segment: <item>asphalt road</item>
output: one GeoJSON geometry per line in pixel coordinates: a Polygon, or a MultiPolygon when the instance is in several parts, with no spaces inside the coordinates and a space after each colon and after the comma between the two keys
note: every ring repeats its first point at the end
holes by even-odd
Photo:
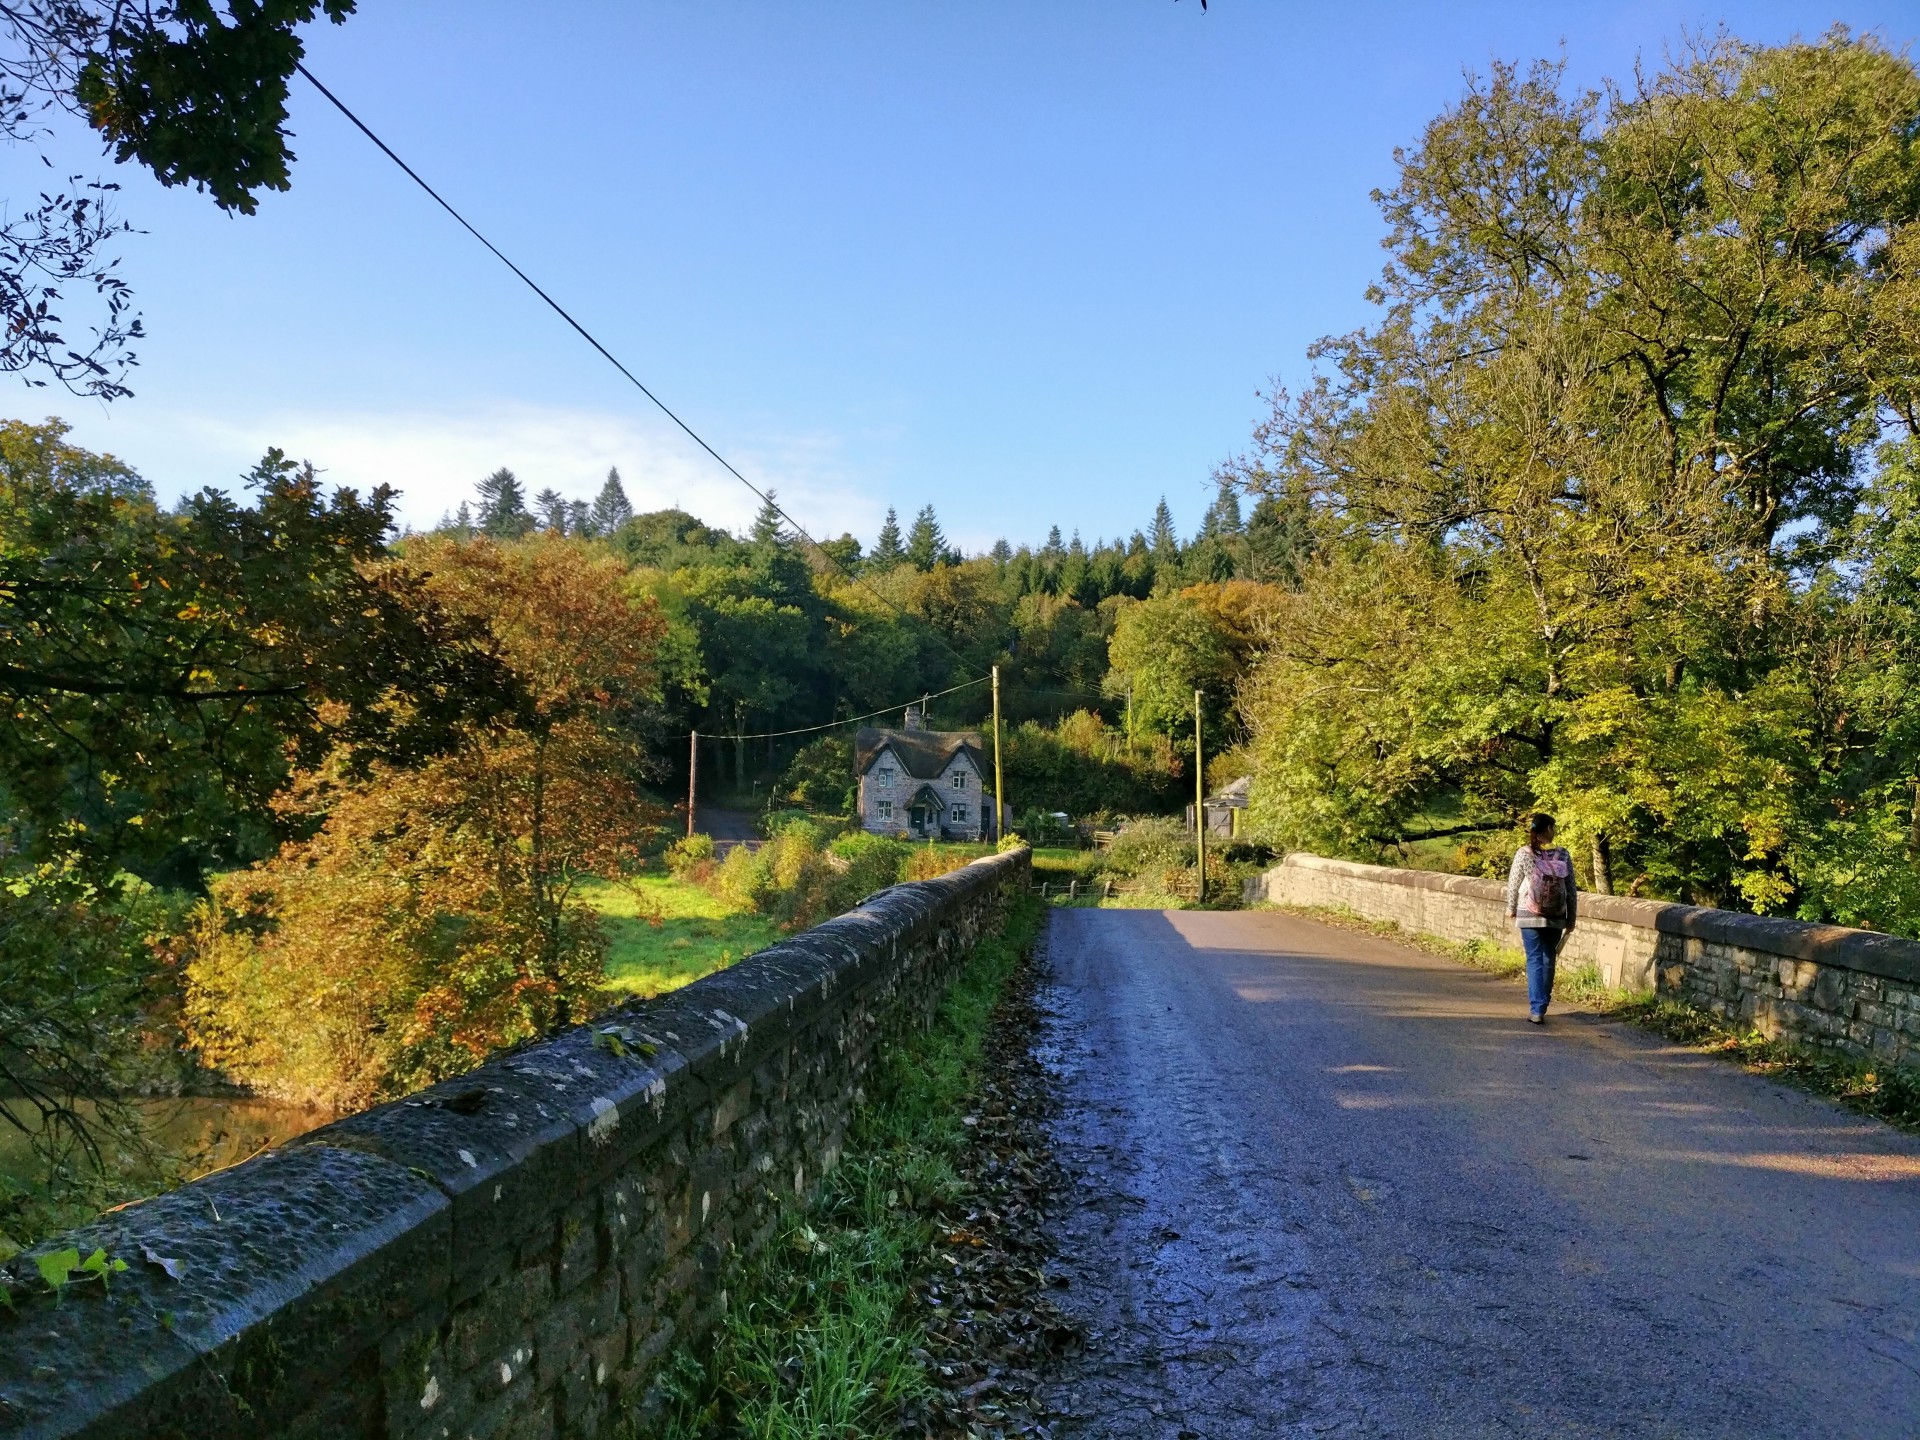
{"type": "Polygon", "coordinates": [[[1526,1024],[1523,987],[1390,942],[1269,912],[1218,913],[1061,909],[1051,917],[1051,1053],[1064,1087],[1055,1140],[1072,1177],[1070,1202],[1053,1222],[1066,1287],[1056,1297],[1089,1334],[1044,1393],[1064,1436],[1920,1436],[1920,1140],[1626,1026],[1557,1010],[1543,1029],[1526,1024]]]}

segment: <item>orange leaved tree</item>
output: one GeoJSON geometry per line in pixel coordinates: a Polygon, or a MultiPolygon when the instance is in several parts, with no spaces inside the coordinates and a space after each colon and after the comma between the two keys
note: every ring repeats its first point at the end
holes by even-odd
{"type": "Polygon", "coordinates": [[[220,878],[198,917],[195,957],[188,970],[189,1033],[204,1060],[264,1092],[345,1110],[461,1071],[497,1047],[544,1032],[590,1009],[601,977],[605,943],[598,921],[575,894],[581,878],[622,869],[658,816],[636,790],[645,761],[634,719],[655,692],[654,656],[665,625],[653,603],[630,598],[621,566],[564,540],[544,538],[503,545],[488,540],[411,542],[402,561],[443,608],[481,621],[510,677],[511,695],[491,698],[456,749],[415,768],[354,771],[343,757],[301,778],[285,803],[314,817],[318,829],[261,865],[220,878]]]}

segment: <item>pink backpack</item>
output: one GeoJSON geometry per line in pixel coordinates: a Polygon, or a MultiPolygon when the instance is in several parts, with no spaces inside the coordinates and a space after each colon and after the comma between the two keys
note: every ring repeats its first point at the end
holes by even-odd
{"type": "Polygon", "coordinates": [[[1562,848],[1552,848],[1535,853],[1530,883],[1531,908],[1545,920],[1564,926],[1570,915],[1573,880],[1568,852],[1562,848]]]}

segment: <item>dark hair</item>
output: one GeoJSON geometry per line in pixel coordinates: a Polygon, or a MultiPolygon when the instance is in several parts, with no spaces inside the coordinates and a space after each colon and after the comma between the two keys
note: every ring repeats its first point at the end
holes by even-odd
{"type": "Polygon", "coordinates": [[[1544,812],[1536,812],[1531,817],[1528,829],[1529,836],[1544,834],[1557,828],[1554,816],[1544,812]]]}

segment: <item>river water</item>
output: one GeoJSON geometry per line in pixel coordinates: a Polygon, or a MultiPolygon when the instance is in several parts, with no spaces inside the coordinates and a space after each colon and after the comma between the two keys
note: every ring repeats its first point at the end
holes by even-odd
{"type": "MultiPolygon", "coordinates": [[[[141,1098],[127,1102],[142,1114],[151,1133],[162,1147],[181,1158],[190,1177],[235,1164],[266,1147],[279,1144],[328,1121],[327,1113],[270,1101],[209,1097],[141,1098]]],[[[19,1128],[0,1118],[0,1178],[23,1178],[32,1173],[29,1141],[19,1128]]],[[[0,1099],[0,1109],[34,1123],[37,1113],[17,1099],[0,1099]]]]}

